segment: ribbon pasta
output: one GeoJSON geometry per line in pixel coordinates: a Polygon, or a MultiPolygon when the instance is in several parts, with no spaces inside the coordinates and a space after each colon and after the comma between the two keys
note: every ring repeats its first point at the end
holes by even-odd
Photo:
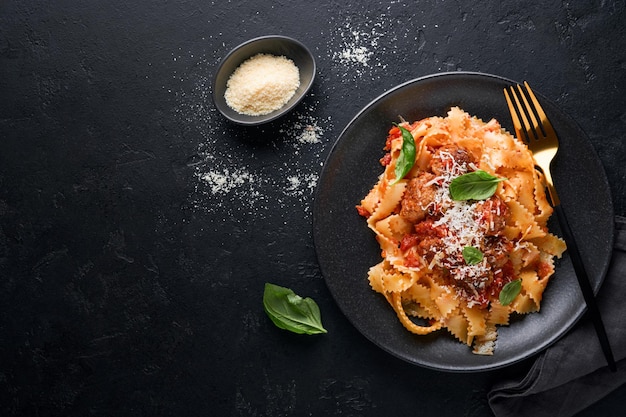
{"type": "Polygon", "coordinates": [[[393,127],[389,132],[385,146],[386,154],[381,160],[384,170],[377,182],[356,208],[376,237],[381,249],[382,261],[369,269],[368,278],[373,290],[383,295],[395,311],[400,322],[410,332],[423,336],[445,327],[457,340],[472,347],[475,354],[492,355],[494,350],[498,326],[508,325],[511,313],[524,314],[539,311],[543,292],[554,271],[554,257],[560,257],[566,249],[564,241],[547,231],[547,220],[553,212],[544,191],[542,174],[536,170],[532,154],[525,144],[505,131],[495,119],[486,123],[453,106],[445,117],[429,117],[411,124],[404,122],[400,125],[410,131],[414,138],[416,149],[415,163],[405,177],[396,182],[395,166],[402,148],[402,136],[399,127],[393,127]],[[454,178],[479,169],[501,179],[493,196],[481,201],[456,201],[450,197],[449,186],[454,178]],[[506,284],[519,278],[522,288],[509,305],[501,305],[498,294],[506,284]],[[463,256],[463,249],[469,246],[478,249],[483,256],[476,262],[468,262],[463,256]]]}

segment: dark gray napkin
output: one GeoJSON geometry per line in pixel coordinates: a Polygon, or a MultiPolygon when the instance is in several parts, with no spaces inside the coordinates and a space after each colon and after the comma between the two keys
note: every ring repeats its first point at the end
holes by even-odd
{"type": "Polygon", "coordinates": [[[611,372],[608,368],[593,327],[589,319],[584,318],[565,336],[537,357],[529,372],[522,380],[508,381],[497,384],[488,394],[489,404],[497,417],[559,417],[572,416],[605,396],[626,382],[626,218],[617,216],[616,221],[616,237],[612,260],[606,277],[597,298],[607,332],[617,364],[618,372],[611,372]]]}

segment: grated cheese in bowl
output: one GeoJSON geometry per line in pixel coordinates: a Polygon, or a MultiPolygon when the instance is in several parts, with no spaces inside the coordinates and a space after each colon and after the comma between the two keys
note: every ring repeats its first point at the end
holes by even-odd
{"type": "Polygon", "coordinates": [[[233,73],[228,80],[225,95],[226,102],[231,108],[239,113],[254,116],[265,115],[277,110],[284,106],[293,96],[300,84],[299,68],[292,61],[284,56],[278,56],[260,53],[243,62],[233,73]]]}

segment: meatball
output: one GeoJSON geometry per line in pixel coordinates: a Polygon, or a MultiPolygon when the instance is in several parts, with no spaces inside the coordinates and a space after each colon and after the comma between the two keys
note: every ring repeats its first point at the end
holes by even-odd
{"type": "Polygon", "coordinates": [[[507,219],[509,215],[509,209],[505,202],[497,196],[495,195],[486,200],[481,202],[477,205],[477,209],[480,214],[479,219],[486,236],[493,236],[500,235],[506,225],[507,219]]]}
{"type": "Polygon", "coordinates": [[[436,175],[440,175],[451,172],[455,164],[464,168],[470,163],[474,162],[472,156],[465,150],[455,145],[445,145],[438,148],[434,153],[431,163],[431,169],[436,175]]]}
{"type": "Polygon", "coordinates": [[[416,177],[410,180],[401,202],[401,206],[400,215],[407,220],[414,223],[418,222],[424,219],[428,213],[428,207],[435,197],[436,189],[434,184],[426,185],[436,177],[432,174],[427,172],[423,172],[416,177]]]}

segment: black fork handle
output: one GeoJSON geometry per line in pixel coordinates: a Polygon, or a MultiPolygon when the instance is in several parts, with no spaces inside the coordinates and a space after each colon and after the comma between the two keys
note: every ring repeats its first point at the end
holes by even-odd
{"type": "Polygon", "coordinates": [[[587,306],[587,312],[591,319],[593,324],[603,352],[608,364],[609,369],[614,373],[617,369],[613,354],[603,321],[596,300],[593,289],[590,282],[571,229],[568,223],[563,209],[561,205],[556,205],[554,208],[562,231],[577,279],[587,306]]]}

